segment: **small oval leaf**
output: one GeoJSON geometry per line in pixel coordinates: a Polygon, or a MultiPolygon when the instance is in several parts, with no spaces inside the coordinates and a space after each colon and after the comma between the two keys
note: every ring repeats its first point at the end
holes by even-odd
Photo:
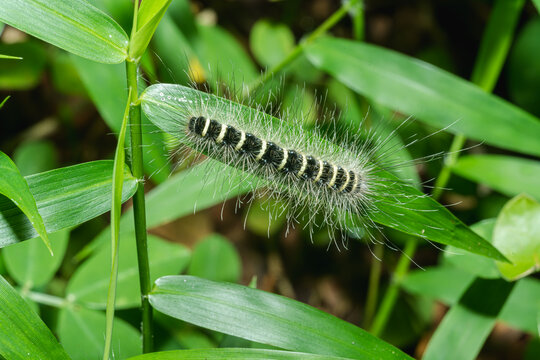
{"type": "Polygon", "coordinates": [[[509,280],[516,280],[540,269],[540,203],[525,195],[518,195],[507,203],[502,210],[497,219],[493,235],[493,244],[512,261],[512,264],[497,262],[497,266],[503,277],[509,280]]]}

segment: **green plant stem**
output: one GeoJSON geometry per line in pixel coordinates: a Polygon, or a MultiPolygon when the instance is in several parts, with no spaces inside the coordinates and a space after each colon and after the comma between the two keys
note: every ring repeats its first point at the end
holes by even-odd
{"type": "MultiPolygon", "coordinates": [[[[515,28],[525,0],[510,1],[504,0],[497,0],[494,7],[482,39],[480,48],[471,77],[471,81],[479,86],[486,92],[492,92],[508,53],[513,37],[515,28]]],[[[411,259],[415,254],[417,239],[412,239],[407,242],[403,253],[398,263],[394,277],[385,294],[383,300],[370,331],[377,336],[383,331],[388,320],[398,295],[401,280],[408,272],[411,259]]],[[[466,140],[465,136],[458,134],[453,139],[448,156],[435,183],[435,189],[431,195],[435,200],[439,199],[450,178],[452,167],[457,161],[466,140]]]]}
{"type": "Polygon", "coordinates": [[[256,90],[260,86],[265,83],[291,63],[301,55],[305,47],[323,34],[331,28],[343,18],[351,8],[357,4],[359,0],[351,0],[346,2],[334,13],[310,34],[306,39],[302,41],[291,51],[287,57],[271,69],[264,73],[247,87],[247,94],[249,94],[256,90]]]}
{"type": "Polygon", "coordinates": [[[354,13],[355,12],[352,18],[353,24],[353,35],[355,40],[362,41],[364,40],[365,33],[364,28],[365,24],[364,11],[363,5],[364,7],[363,1],[360,1],[353,9],[354,13]]]}
{"type": "Polygon", "coordinates": [[[68,304],[70,304],[70,302],[64,298],[59,297],[43,293],[28,291],[22,291],[22,295],[40,304],[58,308],[64,308],[68,304]]]}
{"type": "Polygon", "coordinates": [[[139,104],[137,104],[138,97],[137,84],[137,64],[129,61],[126,63],[127,69],[128,87],[133,90],[131,93],[130,120],[131,152],[132,156],[131,163],[131,168],[133,176],[139,181],[136,192],[133,198],[133,207],[139,274],[142,309],[142,321],[143,353],[151,352],[153,347],[152,310],[150,305],[148,296],[151,290],[151,282],[148,255],[146,224],[145,205],[142,144],[141,109],[139,104]]]}
{"type": "MultiPolygon", "coordinates": [[[[144,187],[142,140],[141,111],[140,104],[138,101],[138,60],[134,59],[129,59],[126,63],[126,68],[128,87],[131,91],[130,102],[130,124],[131,146],[131,170],[134,177],[138,180],[138,184],[136,192],[133,198],[133,211],[138,263],[138,268],[141,297],[143,353],[148,353],[153,351],[153,316],[152,309],[149,302],[149,294],[151,290],[151,280],[148,254],[146,220],[146,213],[144,187]]],[[[131,35],[133,37],[137,30],[137,26],[139,2],[135,0],[134,5],[134,11],[131,35]]]]}
{"type": "Polygon", "coordinates": [[[372,322],[373,317],[375,312],[378,299],[378,294],[380,279],[382,268],[382,259],[384,251],[384,244],[380,242],[375,244],[373,251],[374,252],[371,264],[370,271],[369,281],[366,304],[365,313],[364,324],[364,328],[369,328],[372,322]]]}
{"type": "Polygon", "coordinates": [[[409,240],[406,244],[402,254],[400,257],[388,288],[371,327],[370,332],[376,336],[380,336],[385,327],[385,326],[392,311],[398,296],[401,282],[408,272],[411,259],[417,249],[418,240],[416,239],[409,240]]]}

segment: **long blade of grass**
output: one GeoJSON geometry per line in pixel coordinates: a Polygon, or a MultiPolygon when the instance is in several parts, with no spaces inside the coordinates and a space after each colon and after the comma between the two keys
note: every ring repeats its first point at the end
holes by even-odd
{"type": "MultiPolygon", "coordinates": [[[[103,358],[105,360],[109,359],[112,337],[115,308],[116,290],[116,285],[118,276],[119,248],[119,240],[120,222],[122,198],[122,192],[124,177],[125,151],[124,146],[127,124],[129,117],[130,102],[127,101],[115,153],[112,182],[113,184],[112,195],[111,218],[111,268],[106,311],[106,323],[105,344],[103,358]]],[[[131,93],[132,89],[130,87],[128,99],[131,99],[131,93]]]]}

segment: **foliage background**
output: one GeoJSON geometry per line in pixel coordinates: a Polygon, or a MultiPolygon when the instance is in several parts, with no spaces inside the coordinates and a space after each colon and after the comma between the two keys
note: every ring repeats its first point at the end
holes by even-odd
{"type": "MultiPolygon", "coordinates": [[[[183,272],[215,280],[248,283],[256,276],[258,288],[302,301],[358,325],[365,325],[366,294],[374,262],[381,266],[381,294],[389,283],[400,253],[352,241],[345,252],[330,246],[324,232],[316,235],[312,244],[305,233],[296,230],[286,238],[280,222],[271,224],[269,239],[267,215],[254,206],[249,214],[244,231],[244,217],[236,214],[234,200],[180,218],[151,230],[151,234],[166,240],[155,253],[168,254],[168,261],[160,261],[162,275],[183,272]],[[182,247],[169,248],[169,243],[180,243],[182,247]],[[382,260],[375,259],[374,250],[382,260]]],[[[0,100],[12,96],[1,110],[0,148],[14,159],[24,175],[82,162],[113,157],[119,123],[125,102],[118,94],[126,85],[113,79],[115,72],[101,72],[101,64],[95,65],[5,26],[1,36],[0,53],[24,57],[23,61],[0,60],[0,100]]],[[[191,52],[214,67],[205,77],[211,85],[219,77],[227,82],[232,75],[234,85],[254,77],[263,69],[273,66],[306,34],[313,30],[340,7],[338,1],[319,0],[315,1],[220,1],[196,2],[174,1],[159,28],[143,61],[146,79],[151,82],[186,82],[186,72],[198,66],[191,52]],[[219,26],[200,29],[196,23],[219,26]]],[[[426,61],[466,79],[470,77],[493,2],[487,1],[392,2],[369,1],[364,4],[364,40],[426,61]]],[[[421,243],[413,260],[429,271],[414,270],[405,283],[382,338],[419,357],[449,305],[456,302],[463,285],[472,280],[469,272],[450,272],[444,264],[453,262],[451,257],[428,243],[421,243]]],[[[516,28],[516,37],[493,93],[540,117],[538,94],[540,86],[540,24],[536,8],[527,1],[516,28]]],[[[107,227],[108,217],[98,217],[71,231],[63,260],[56,273],[43,283],[28,286],[58,296],[72,294],[103,309],[102,301],[86,294],[83,285],[78,285],[74,274],[85,266],[89,269],[86,276],[96,276],[97,269],[108,266],[108,254],[93,257],[81,265],[80,251],[107,227]]],[[[509,198],[520,190],[493,189],[484,185],[464,166],[463,177],[453,175],[441,200],[466,224],[496,217],[509,198]]],[[[281,101],[287,106],[313,108],[317,93],[327,94],[329,107],[345,93],[365,112],[368,107],[365,101],[303,60],[288,70],[281,101]],[[303,103],[293,98],[297,87],[305,88],[303,103]]],[[[482,349],[480,358],[514,359],[538,354],[538,342],[524,318],[536,315],[524,313],[519,320],[498,322],[482,349]]],[[[211,332],[158,316],[157,349],[216,346],[222,341],[211,332]]],[[[129,1],[94,0],[94,4],[109,13],[129,32],[131,12],[129,1]]],[[[452,138],[450,134],[442,133],[410,149],[414,158],[449,149],[452,138]]],[[[138,328],[139,316],[133,307],[134,294],[116,302],[129,333],[138,328]]],[[[58,332],[69,323],[67,311],[57,320],[54,307],[42,306],[42,314],[47,324],[58,332]]],[[[348,38],[360,35],[351,18],[346,17],[331,30],[335,36],[348,38]]],[[[422,165],[419,169],[427,191],[440,170],[441,161],[422,165]]],[[[499,154],[533,158],[481,144],[466,152],[477,154],[499,154]]],[[[415,122],[403,130],[402,138],[414,133],[431,134],[434,128],[415,122]]],[[[169,177],[164,170],[151,176],[144,186],[149,191],[169,177]]],[[[16,278],[3,250],[0,272],[16,278]]],[[[407,239],[404,235],[392,233],[390,238],[401,247],[407,239]]],[[[404,118],[402,114],[387,112],[388,118],[398,123],[404,118]]],[[[152,134],[149,143],[159,144],[159,135],[152,134]]],[[[150,173],[163,167],[154,163],[150,173]]],[[[237,339],[230,339],[231,344],[245,344],[237,339]]]]}

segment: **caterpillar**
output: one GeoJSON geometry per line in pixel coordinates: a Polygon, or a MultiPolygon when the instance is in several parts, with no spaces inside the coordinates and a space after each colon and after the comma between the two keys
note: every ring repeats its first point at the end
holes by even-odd
{"type": "MultiPolygon", "coordinates": [[[[141,96],[142,109],[152,122],[179,142],[210,158],[217,160],[246,174],[243,180],[251,182],[256,198],[275,198],[286,199],[286,205],[271,209],[275,215],[285,213],[289,227],[301,223],[312,233],[314,228],[328,227],[331,239],[335,240],[334,233],[347,233],[356,237],[368,236],[374,241],[373,230],[380,230],[380,219],[385,218],[389,224],[414,202],[426,196],[415,190],[413,186],[391,174],[380,159],[392,150],[387,148],[389,137],[379,137],[373,132],[354,133],[326,136],[318,129],[306,130],[299,124],[298,119],[275,118],[260,109],[237,103],[227,99],[179,85],[157,84],[149,87],[141,96]]],[[[422,234],[414,229],[406,229],[406,232],[422,234]]],[[[208,176],[213,176],[210,168],[208,176]]]]}

